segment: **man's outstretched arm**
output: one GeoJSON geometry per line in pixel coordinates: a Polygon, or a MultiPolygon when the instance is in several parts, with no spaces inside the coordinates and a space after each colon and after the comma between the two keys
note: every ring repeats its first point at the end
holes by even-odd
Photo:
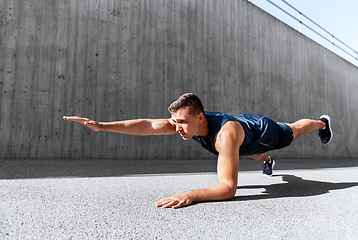
{"type": "Polygon", "coordinates": [[[91,129],[94,131],[102,131],[113,132],[132,135],[167,135],[176,133],[176,129],[174,123],[169,119],[142,119],[128,120],[112,122],[99,122],[85,118],[80,117],[76,116],[70,117],[65,116],[64,118],[65,120],[78,122],[91,129]]]}
{"type": "Polygon", "coordinates": [[[221,129],[216,138],[215,146],[219,153],[217,167],[217,171],[219,180],[219,184],[213,186],[205,189],[194,190],[174,195],[174,196],[162,199],[155,203],[157,207],[169,208],[167,207],[177,208],[189,205],[193,202],[214,201],[227,200],[233,198],[236,192],[237,188],[239,157],[239,147],[242,143],[245,135],[241,126],[236,122],[228,122],[221,129]]]}

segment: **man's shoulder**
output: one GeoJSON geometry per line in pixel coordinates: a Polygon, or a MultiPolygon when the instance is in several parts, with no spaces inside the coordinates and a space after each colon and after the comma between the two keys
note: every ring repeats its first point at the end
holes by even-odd
{"type": "Polygon", "coordinates": [[[236,133],[240,133],[241,130],[243,130],[242,126],[238,121],[234,120],[229,120],[224,124],[223,125],[220,130],[219,133],[229,133],[231,132],[236,133]]]}
{"type": "Polygon", "coordinates": [[[233,120],[229,120],[224,124],[218,132],[216,136],[216,142],[218,143],[223,142],[223,143],[229,139],[236,141],[241,144],[243,142],[245,135],[244,129],[243,129],[242,125],[238,122],[233,120]]]}
{"type": "Polygon", "coordinates": [[[215,147],[220,155],[222,154],[224,155],[232,153],[237,151],[237,154],[239,154],[239,149],[242,144],[243,144],[245,136],[245,134],[242,127],[240,123],[235,121],[228,121],[220,130],[216,136],[215,141],[215,147]]]}

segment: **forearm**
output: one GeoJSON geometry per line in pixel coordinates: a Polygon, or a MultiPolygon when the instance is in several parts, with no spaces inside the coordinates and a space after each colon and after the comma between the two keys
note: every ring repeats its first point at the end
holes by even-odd
{"type": "Polygon", "coordinates": [[[214,201],[226,200],[230,199],[234,197],[237,189],[230,186],[224,183],[220,183],[218,184],[213,186],[209,188],[204,189],[192,190],[187,192],[193,202],[214,201]]]}
{"type": "Polygon", "coordinates": [[[234,197],[237,189],[233,186],[231,187],[223,182],[209,188],[203,189],[194,190],[174,195],[172,197],[164,198],[155,203],[157,207],[169,208],[167,207],[177,208],[189,205],[193,202],[214,201],[226,200],[230,199],[234,197]]]}
{"type": "Polygon", "coordinates": [[[148,120],[144,119],[137,119],[135,120],[130,120],[111,122],[99,122],[100,130],[101,131],[113,132],[125,134],[136,135],[150,135],[150,131],[149,131],[151,124],[148,120]]]}
{"type": "Polygon", "coordinates": [[[172,125],[168,119],[137,119],[133,120],[129,120],[113,122],[99,122],[100,127],[100,131],[104,131],[113,132],[132,135],[138,135],[142,136],[151,135],[163,135],[174,134],[176,133],[175,126],[172,125]]]}

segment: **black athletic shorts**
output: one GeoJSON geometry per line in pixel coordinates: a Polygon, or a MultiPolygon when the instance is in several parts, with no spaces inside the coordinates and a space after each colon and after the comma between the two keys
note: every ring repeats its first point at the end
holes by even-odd
{"type": "Polygon", "coordinates": [[[294,138],[292,129],[285,123],[279,122],[277,122],[278,128],[277,127],[279,138],[278,136],[279,142],[276,144],[275,149],[280,149],[286,147],[290,145],[294,138]]]}

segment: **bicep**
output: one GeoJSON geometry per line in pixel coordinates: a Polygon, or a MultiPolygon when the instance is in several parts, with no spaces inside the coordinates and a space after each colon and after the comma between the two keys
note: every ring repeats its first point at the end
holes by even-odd
{"type": "Polygon", "coordinates": [[[174,134],[176,133],[176,129],[174,123],[169,119],[148,119],[147,121],[150,123],[147,128],[147,133],[148,131],[149,135],[167,135],[174,134]]]}

